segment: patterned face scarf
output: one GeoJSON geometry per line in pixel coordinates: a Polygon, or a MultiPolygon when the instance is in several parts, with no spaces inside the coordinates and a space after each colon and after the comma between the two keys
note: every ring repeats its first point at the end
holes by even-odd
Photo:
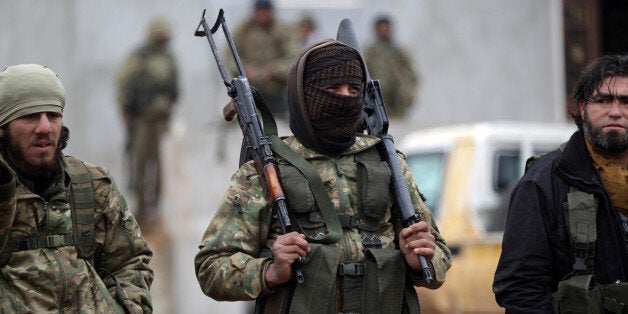
{"type": "Polygon", "coordinates": [[[343,84],[357,85],[364,86],[364,72],[359,56],[356,51],[348,47],[339,45],[330,45],[314,51],[309,55],[305,65],[304,78],[304,91],[307,113],[316,134],[325,147],[322,150],[333,153],[338,153],[350,147],[355,142],[356,128],[360,120],[363,106],[363,88],[354,96],[341,95],[324,90],[329,86],[343,84]]]}

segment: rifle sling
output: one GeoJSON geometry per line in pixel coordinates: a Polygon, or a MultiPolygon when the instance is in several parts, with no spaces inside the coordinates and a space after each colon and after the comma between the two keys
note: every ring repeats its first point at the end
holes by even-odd
{"type": "Polygon", "coordinates": [[[343,233],[341,224],[335,209],[320,176],[308,161],[289,148],[290,147],[278,137],[277,127],[274,118],[262,99],[260,102],[256,95],[256,90],[253,93],[256,104],[261,114],[265,133],[269,138],[272,150],[295,167],[304,175],[307,180],[316,202],[320,210],[326,224],[328,231],[325,238],[321,241],[317,240],[314,242],[334,243],[338,241],[343,233]]]}

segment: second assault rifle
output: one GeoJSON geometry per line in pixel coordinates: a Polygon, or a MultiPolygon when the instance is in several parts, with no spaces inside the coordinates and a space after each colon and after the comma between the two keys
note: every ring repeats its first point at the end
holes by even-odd
{"type": "MultiPolygon", "coordinates": [[[[395,147],[393,137],[388,132],[389,122],[380,88],[379,81],[372,79],[369,74],[368,69],[365,68],[366,76],[366,82],[365,105],[363,113],[364,119],[363,124],[365,129],[369,135],[375,136],[381,139],[380,147],[390,168],[392,175],[392,183],[394,198],[401,216],[401,220],[404,227],[408,227],[413,224],[420,221],[419,215],[415,212],[414,208],[395,147]]],[[[337,40],[357,50],[363,59],[351,19],[343,19],[338,27],[337,40]]],[[[418,255],[424,278],[427,284],[431,284],[433,279],[430,269],[424,256],[418,255]]]]}
{"type": "MultiPolygon", "coordinates": [[[[222,112],[226,121],[231,121],[236,114],[244,137],[243,144],[243,151],[249,152],[259,175],[259,181],[272,209],[278,216],[283,234],[291,232],[292,226],[288,213],[285,196],[280,182],[275,158],[271,149],[268,138],[264,133],[259,117],[256,110],[255,98],[246,76],[234,43],[228,30],[224,16],[224,12],[221,8],[214,26],[210,29],[205,19],[205,9],[194,35],[200,37],[207,37],[224,83],[227,88],[227,93],[232,99],[222,112]],[[221,26],[240,75],[230,78],[218,52],[217,46],[212,36],[221,26]]],[[[298,283],[304,282],[301,266],[303,260],[299,259],[292,266],[298,283]]],[[[244,160],[241,155],[241,162],[244,160]]]]}

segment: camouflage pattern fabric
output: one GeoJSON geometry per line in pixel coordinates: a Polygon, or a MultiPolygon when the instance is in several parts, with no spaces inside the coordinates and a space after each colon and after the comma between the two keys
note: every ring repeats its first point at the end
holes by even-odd
{"type": "MultiPolygon", "coordinates": [[[[11,173],[10,169],[4,162],[0,162],[0,239],[0,248],[5,248],[10,238],[10,230],[15,215],[16,207],[16,179],[11,173]]],[[[10,257],[10,254],[3,254],[4,250],[0,250],[0,266],[5,265],[10,257]]]]}
{"type": "MultiPolygon", "coordinates": [[[[234,41],[244,68],[247,73],[250,85],[257,89],[265,100],[270,110],[277,116],[284,118],[287,113],[284,91],[286,84],[286,74],[294,57],[300,48],[295,34],[296,30],[287,25],[275,20],[270,28],[265,28],[257,25],[251,21],[246,21],[237,27],[233,35],[234,41]],[[256,79],[255,71],[269,71],[269,77],[262,79],[256,79]]],[[[229,63],[232,73],[236,72],[235,64],[229,63]]],[[[230,56],[224,60],[231,60],[230,56]]]]}
{"type": "Polygon", "coordinates": [[[78,258],[75,245],[12,251],[12,240],[26,238],[72,234],[73,225],[68,192],[69,176],[65,171],[58,182],[54,182],[41,196],[35,194],[20,179],[0,186],[0,239],[8,237],[10,242],[0,247],[0,313],[152,313],[152,303],[149,289],[153,279],[153,272],[148,265],[152,255],[134,217],[128,209],[126,203],[106,169],[86,164],[92,178],[95,194],[95,253],[93,265],[84,259],[78,258]],[[12,222],[10,229],[6,228],[6,222],[12,222]]]}
{"type": "MultiPolygon", "coordinates": [[[[264,276],[271,259],[260,257],[260,253],[272,251],[272,245],[281,232],[277,218],[271,212],[258,181],[257,173],[253,164],[249,162],[241,167],[234,175],[216,213],[205,232],[195,259],[195,263],[197,278],[204,293],[217,300],[251,300],[274,293],[265,286],[264,276]]],[[[332,159],[306,148],[293,137],[289,137],[285,141],[293,150],[308,160],[319,173],[327,189],[333,204],[338,213],[357,215],[357,172],[354,154],[375,145],[379,139],[365,135],[359,135],[354,145],[345,151],[342,155],[332,159]]],[[[451,263],[451,255],[444,239],[440,234],[429,209],[421,199],[416,185],[404,160],[402,161],[405,177],[410,187],[411,197],[416,210],[424,220],[429,223],[437,245],[434,257],[429,264],[433,272],[434,280],[428,288],[436,288],[444,282],[445,274],[451,263]]],[[[341,252],[341,261],[359,261],[364,259],[361,234],[357,228],[345,229],[343,236],[335,245],[339,247],[341,252]]],[[[394,236],[398,232],[388,220],[396,210],[389,201],[388,209],[383,220],[380,221],[378,236],[382,241],[384,249],[394,247],[394,236]]],[[[424,280],[413,283],[418,286],[427,286],[424,280]]],[[[303,267],[308,268],[307,261],[303,267]]]]}
{"type": "Polygon", "coordinates": [[[173,55],[165,48],[154,42],[156,35],[150,35],[148,43],[140,47],[129,56],[120,70],[117,81],[118,91],[118,103],[127,127],[127,149],[129,168],[130,186],[133,190],[137,200],[138,218],[154,213],[157,209],[161,185],[161,159],[159,154],[162,138],[168,129],[174,105],[178,95],[177,67],[173,55]]]}
{"type": "Polygon", "coordinates": [[[364,55],[370,75],[375,80],[379,80],[384,102],[387,108],[388,115],[392,118],[403,118],[413,104],[418,94],[419,83],[419,79],[409,56],[400,48],[389,42],[379,40],[366,48],[364,55]]]}

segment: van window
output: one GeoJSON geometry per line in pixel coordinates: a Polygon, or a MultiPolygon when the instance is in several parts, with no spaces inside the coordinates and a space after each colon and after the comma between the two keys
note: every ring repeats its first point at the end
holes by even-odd
{"type": "MultiPolygon", "coordinates": [[[[492,185],[494,190],[498,196],[498,202],[496,207],[492,208],[486,208],[479,211],[479,216],[488,232],[502,232],[504,229],[505,221],[511,192],[515,185],[523,175],[523,164],[530,156],[523,156],[526,159],[522,159],[522,151],[518,149],[504,149],[495,151],[493,158],[493,168],[494,166],[492,185]]],[[[556,146],[550,145],[533,147],[533,154],[538,155],[553,150],[556,146]]]]}
{"type": "Polygon", "coordinates": [[[487,232],[502,232],[504,229],[506,214],[510,194],[514,186],[522,176],[521,151],[518,149],[502,149],[496,150],[493,154],[492,188],[498,197],[498,201],[494,207],[479,209],[478,214],[487,232]]]}
{"type": "Polygon", "coordinates": [[[495,192],[498,193],[504,192],[504,190],[510,187],[510,185],[519,180],[522,174],[521,171],[521,165],[520,150],[497,150],[494,155],[494,164],[496,168],[494,172],[492,185],[495,192]]]}
{"type": "Polygon", "coordinates": [[[407,156],[407,163],[412,173],[421,193],[428,199],[425,201],[436,218],[438,214],[437,211],[442,191],[442,187],[444,178],[444,171],[446,155],[444,152],[437,152],[433,153],[427,153],[411,155],[407,156]]]}

